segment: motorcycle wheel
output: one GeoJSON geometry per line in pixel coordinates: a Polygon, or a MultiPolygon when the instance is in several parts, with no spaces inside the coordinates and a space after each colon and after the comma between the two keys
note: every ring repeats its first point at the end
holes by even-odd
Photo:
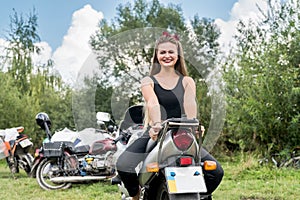
{"type": "Polygon", "coordinates": [[[39,185],[42,189],[47,190],[51,190],[66,189],[70,188],[72,184],[70,183],[54,183],[49,179],[55,177],[55,176],[53,173],[55,166],[57,169],[57,165],[56,160],[51,160],[45,159],[43,160],[42,160],[37,169],[36,174],[36,178],[39,185]]]}
{"type": "Polygon", "coordinates": [[[200,195],[198,193],[194,193],[176,194],[169,194],[165,179],[161,179],[158,184],[158,187],[156,195],[155,200],[186,200],[191,199],[196,200],[200,200],[200,195]]]}
{"type": "Polygon", "coordinates": [[[34,159],[30,153],[27,153],[23,155],[19,155],[18,166],[24,170],[27,174],[28,175],[30,175],[32,165],[33,161],[33,159],[34,159]]]}
{"type": "Polygon", "coordinates": [[[18,162],[16,158],[17,157],[8,156],[10,157],[6,157],[6,161],[12,174],[14,174],[19,173],[18,162]]]}

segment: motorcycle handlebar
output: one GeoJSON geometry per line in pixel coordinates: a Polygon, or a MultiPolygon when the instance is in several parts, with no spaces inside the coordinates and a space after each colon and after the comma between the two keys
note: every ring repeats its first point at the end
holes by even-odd
{"type": "Polygon", "coordinates": [[[127,133],[121,130],[120,129],[120,134],[117,138],[113,140],[115,144],[122,139],[126,137],[127,133]]]}

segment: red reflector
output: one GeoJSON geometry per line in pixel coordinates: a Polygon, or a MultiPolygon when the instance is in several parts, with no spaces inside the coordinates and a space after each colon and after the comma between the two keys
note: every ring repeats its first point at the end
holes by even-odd
{"type": "Polygon", "coordinates": [[[183,166],[191,165],[192,163],[192,158],[190,157],[181,157],[180,160],[180,165],[183,166]]]}
{"type": "Polygon", "coordinates": [[[175,144],[178,149],[183,151],[188,149],[190,147],[194,140],[192,135],[190,135],[192,134],[186,131],[188,130],[179,129],[173,132],[173,140],[175,144]]]}

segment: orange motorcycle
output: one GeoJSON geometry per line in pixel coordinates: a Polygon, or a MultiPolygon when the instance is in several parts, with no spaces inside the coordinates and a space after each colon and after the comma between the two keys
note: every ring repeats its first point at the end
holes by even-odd
{"type": "Polygon", "coordinates": [[[20,126],[22,127],[17,127],[9,128],[2,130],[0,130],[0,159],[5,158],[12,174],[19,173],[19,168],[23,169],[29,176],[30,173],[33,160],[33,156],[29,153],[30,148],[34,145],[33,144],[30,140],[27,135],[21,133],[24,131],[24,127],[20,126]]]}

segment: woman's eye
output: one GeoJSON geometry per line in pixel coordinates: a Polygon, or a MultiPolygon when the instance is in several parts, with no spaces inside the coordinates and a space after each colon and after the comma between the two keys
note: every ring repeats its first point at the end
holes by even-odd
{"type": "Polygon", "coordinates": [[[161,51],[158,53],[162,55],[167,53],[168,52],[168,54],[174,54],[174,51],[173,50],[171,51],[161,51]]]}

